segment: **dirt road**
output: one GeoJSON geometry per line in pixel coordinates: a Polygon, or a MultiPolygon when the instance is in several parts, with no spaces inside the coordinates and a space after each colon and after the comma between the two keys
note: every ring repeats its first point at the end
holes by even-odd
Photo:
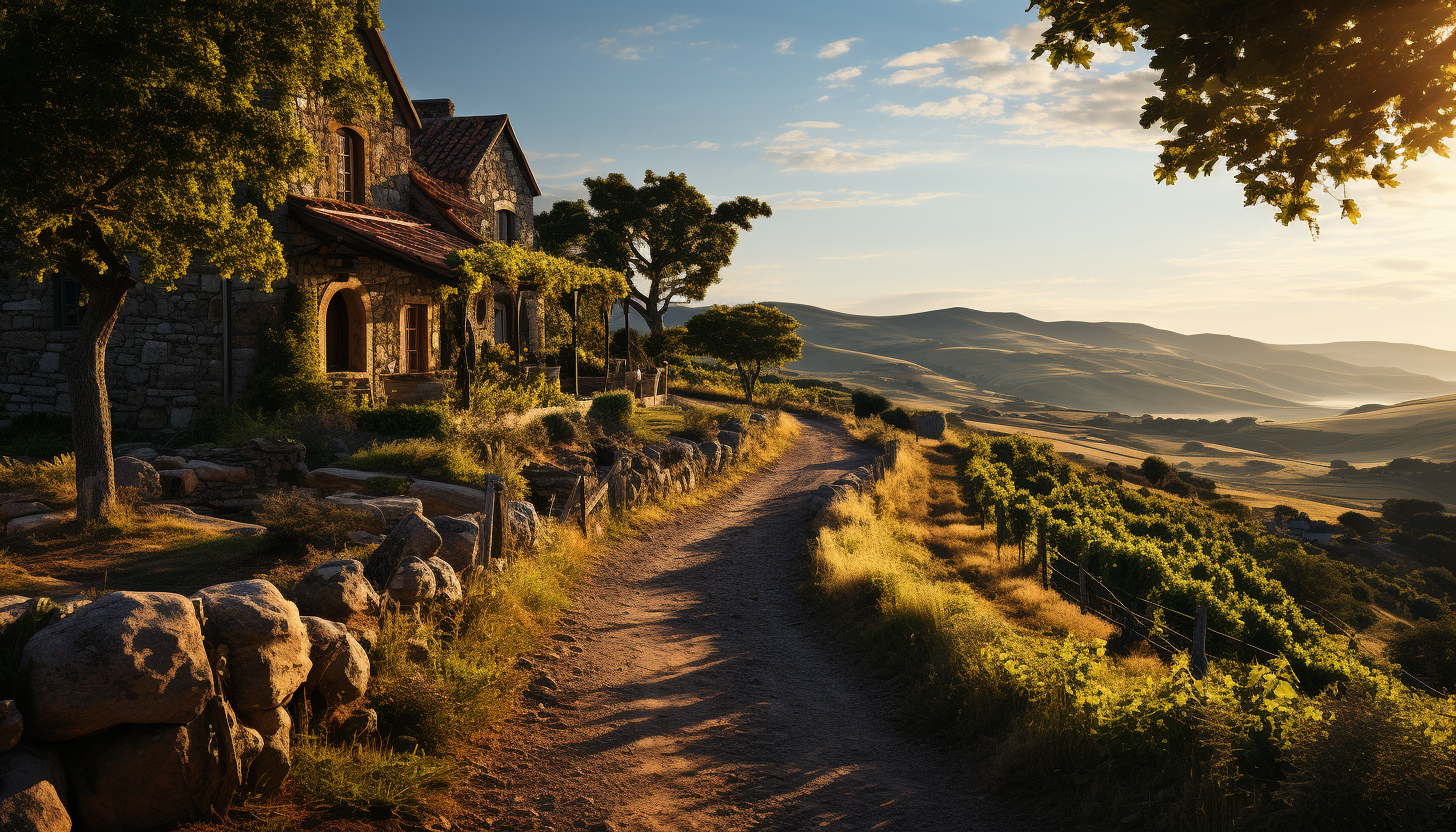
{"type": "Polygon", "coordinates": [[[829,829],[994,830],[1016,825],[974,791],[973,776],[954,758],[932,744],[917,742],[893,721],[898,703],[843,644],[835,641],[799,594],[807,568],[808,496],[818,486],[863,463],[863,452],[834,424],[806,421],[802,439],[777,462],[714,504],[694,510],[621,545],[606,556],[554,638],[555,652],[533,656],[531,674],[545,673],[558,686],[559,704],[538,706],[528,698],[500,733],[475,755],[476,763],[458,824],[493,829],[732,830],[829,829]]]}

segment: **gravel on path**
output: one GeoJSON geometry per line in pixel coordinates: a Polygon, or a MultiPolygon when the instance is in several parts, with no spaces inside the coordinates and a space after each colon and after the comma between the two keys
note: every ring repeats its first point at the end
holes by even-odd
{"type": "Polygon", "coordinates": [[[601,559],[546,650],[522,661],[534,683],[514,716],[471,757],[456,828],[632,830],[786,830],[807,829],[1002,830],[1024,825],[978,791],[974,769],[935,743],[917,740],[896,723],[897,698],[813,613],[800,590],[808,575],[809,497],[817,487],[866,462],[869,456],[835,423],[805,419],[802,435],[781,458],[711,504],[684,513],[618,545],[601,559]]]}

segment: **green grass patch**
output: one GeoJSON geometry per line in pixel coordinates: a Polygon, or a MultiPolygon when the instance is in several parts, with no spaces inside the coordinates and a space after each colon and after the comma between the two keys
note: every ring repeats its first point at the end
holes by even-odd
{"type": "Polygon", "coordinates": [[[425,810],[432,798],[448,789],[456,780],[456,766],[451,760],[437,756],[400,752],[357,745],[345,747],[333,746],[309,734],[298,734],[293,737],[291,781],[310,804],[332,810],[356,814],[395,813],[425,810]]]}
{"type": "Polygon", "coordinates": [[[0,457],[0,491],[20,492],[42,502],[56,506],[74,504],[76,499],[75,466],[74,455],[65,454],[53,460],[34,463],[23,463],[7,457],[0,457]]]}
{"type": "Polygon", "coordinates": [[[377,443],[336,462],[336,466],[356,470],[386,473],[408,474],[428,479],[475,487],[483,487],[487,470],[480,460],[458,444],[430,438],[416,438],[377,443]]]}

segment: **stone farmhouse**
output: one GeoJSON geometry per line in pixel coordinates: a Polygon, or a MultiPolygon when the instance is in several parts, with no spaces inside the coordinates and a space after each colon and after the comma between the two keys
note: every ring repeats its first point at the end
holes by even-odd
{"type": "MultiPolygon", "coordinates": [[[[439,395],[452,380],[443,376],[442,323],[446,317],[439,289],[456,284],[446,256],[489,239],[534,246],[533,199],[541,193],[507,115],[457,117],[450,99],[411,101],[377,29],[359,30],[369,62],[391,94],[392,110],[377,120],[340,124],[317,98],[297,97],[298,116],[318,146],[317,179],[298,183],[272,219],[287,261],[287,274],[267,293],[236,279],[224,281],[201,266],[171,290],[144,285],[131,290],[110,341],[106,365],[114,423],[119,427],[142,430],[179,430],[189,427],[205,405],[231,402],[244,388],[258,356],[259,337],[290,289],[302,292],[318,307],[320,355],[330,380],[370,401],[415,401],[439,395]]],[[[22,413],[69,411],[67,386],[58,364],[84,313],[79,285],[58,272],[41,283],[0,283],[0,426],[22,413]]],[[[544,351],[544,311],[529,285],[516,290],[497,283],[473,298],[456,336],[474,349],[500,342],[538,358],[544,351]]]]}

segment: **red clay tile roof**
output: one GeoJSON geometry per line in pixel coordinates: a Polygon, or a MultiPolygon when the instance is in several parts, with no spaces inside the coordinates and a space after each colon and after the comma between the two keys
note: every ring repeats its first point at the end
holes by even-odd
{"type": "Polygon", "coordinates": [[[469,200],[461,186],[436,179],[417,169],[412,169],[410,175],[415,190],[426,198],[442,216],[464,236],[477,242],[483,241],[478,230],[486,211],[484,207],[469,200]]]}
{"type": "Polygon", "coordinates": [[[426,277],[448,283],[456,281],[454,270],[447,264],[447,256],[452,252],[475,247],[475,241],[437,231],[420,219],[407,214],[327,199],[290,196],[288,200],[291,216],[301,223],[319,232],[341,236],[350,244],[382,260],[426,277]]]}
{"type": "Polygon", "coordinates": [[[438,120],[429,126],[413,141],[413,153],[415,160],[434,176],[449,179],[461,179],[468,177],[500,135],[507,122],[506,115],[449,118],[438,120]]]}

